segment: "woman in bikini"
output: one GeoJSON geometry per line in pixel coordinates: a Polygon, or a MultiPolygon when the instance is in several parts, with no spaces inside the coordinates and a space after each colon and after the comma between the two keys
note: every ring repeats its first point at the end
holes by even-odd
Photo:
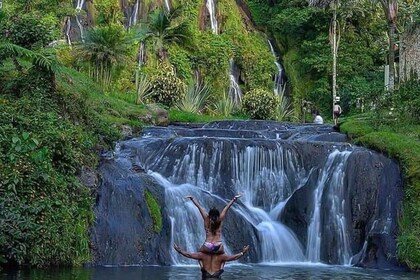
{"type": "Polygon", "coordinates": [[[215,208],[210,209],[209,213],[199,204],[195,198],[191,196],[187,196],[188,200],[189,198],[199,210],[202,217],[204,221],[204,225],[206,233],[206,238],[204,244],[200,247],[199,252],[211,254],[224,254],[224,249],[221,238],[221,232],[222,226],[226,213],[236,200],[242,196],[238,194],[225,206],[221,213],[215,208]]]}

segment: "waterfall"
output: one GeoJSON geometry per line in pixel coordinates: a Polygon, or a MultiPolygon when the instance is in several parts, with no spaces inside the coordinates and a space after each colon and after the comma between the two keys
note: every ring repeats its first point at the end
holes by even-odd
{"type": "Polygon", "coordinates": [[[65,34],[68,45],[72,45],[70,33],[71,27],[71,18],[69,17],[67,17],[65,24],[65,34]]]}
{"type": "Polygon", "coordinates": [[[165,0],[164,2],[166,10],[169,12],[171,11],[171,7],[170,0],[165,0]]]}
{"type": "Polygon", "coordinates": [[[211,27],[214,34],[218,34],[218,24],[216,14],[216,9],[215,5],[214,0],[206,0],[206,6],[208,10],[210,17],[211,27]]]}
{"type": "Polygon", "coordinates": [[[83,7],[85,0],[77,0],[76,9],[76,11],[80,11],[84,8],[83,7]]]}
{"type": "MultiPolygon", "coordinates": [[[[166,189],[166,204],[173,220],[176,234],[173,238],[175,243],[183,244],[189,250],[196,251],[202,242],[205,235],[201,218],[197,209],[185,200],[186,195],[194,195],[206,209],[210,208],[212,199],[223,200],[218,194],[223,177],[229,177],[234,193],[242,193],[243,207],[233,206],[230,211],[234,211],[255,227],[258,233],[258,241],[254,244],[261,253],[261,261],[269,263],[288,262],[307,262],[303,247],[293,232],[277,220],[275,213],[279,213],[289,197],[308,181],[309,174],[303,170],[294,150],[283,148],[281,142],[272,142],[270,148],[250,144],[243,146],[235,140],[225,141],[214,139],[210,146],[201,144],[199,138],[190,138],[187,145],[184,139],[176,139],[166,146],[162,143],[158,146],[163,146],[164,152],[138,159],[138,164],[149,171],[153,170],[153,175],[166,189]],[[173,161],[168,161],[168,154],[177,154],[182,156],[173,161]],[[227,169],[231,169],[228,174],[223,172],[227,169]],[[227,163],[224,159],[230,159],[227,163]]],[[[334,151],[330,155],[320,177],[314,199],[317,205],[310,227],[307,248],[307,256],[310,261],[319,262],[320,236],[320,204],[323,191],[328,187],[332,198],[332,216],[337,217],[330,222],[336,224],[338,235],[343,246],[340,253],[347,262],[349,258],[349,248],[341,203],[342,195],[336,193],[342,189],[343,171],[343,164],[350,153],[334,151]]],[[[172,257],[176,263],[183,263],[187,261],[173,254],[172,257]]],[[[144,154],[142,150],[137,154],[144,154]]]]}
{"type": "Polygon", "coordinates": [[[138,15],[139,5],[139,0],[136,0],[135,4],[133,8],[132,14],[129,19],[128,26],[129,24],[129,27],[133,26],[137,24],[138,15]]]}
{"type": "Polygon", "coordinates": [[[230,61],[230,75],[229,73],[230,80],[229,95],[232,99],[234,102],[234,104],[239,105],[241,101],[242,95],[242,93],[234,73],[235,72],[235,68],[234,61],[232,58],[230,61]]]}
{"type": "Polygon", "coordinates": [[[75,11],[76,9],[76,13],[75,18],[80,31],[80,37],[82,42],[84,42],[84,30],[81,19],[81,15],[80,12],[82,11],[85,1],[86,0],[77,0],[75,11]]]}
{"type": "Polygon", "coordinates": [[[2,0],[0,0],[0,9],[4,8],[3,7],[3,3],[2,0]]]}
{"type": "Polygon", "coordinates": [[[268,40],[271,52],[275,59],[275,64],[277,69],[277,73],[275,74],[274,81],[274,93],[277,95],[282,95],[283,93],[283,86],[284,82],[282,77],[283,71],[284,70],[282,64],[278,62],[278,57],[270,40],[268,40]]]}
{"type": "Polygon", "coordinates": [[[321,170],[321,174],[313,194],[314,198],[314,209],[308,230],[307,252],[306,253],[308,260],[312,262],[321,262],[321,243],[322,239],[321,228],[322,224],[330,226],[330,231],[335,232],[340,246],[338,249],[338,254],[341,264],[348,264],[351,256],[350,243],[348,239],[344,209],[345,205],[343,183],[344,179],[345,163],[351,152],[347,151],[342,152],[335,150],[330,154],[323,170],[321,170]],[[328,217],[324,217],[329,220],[322,222],[321,211],[327,204],[331,207],[328,217]],[[326,193],[327,197],[327,202],[323,204],[323,199],[326,193]]]}
{"type": "Polygon", "coordinates": [[[145,46],[144,42],[141,42],[140,44],[138,58],[138,65],[139,67],[145,64],[145,46]]]}

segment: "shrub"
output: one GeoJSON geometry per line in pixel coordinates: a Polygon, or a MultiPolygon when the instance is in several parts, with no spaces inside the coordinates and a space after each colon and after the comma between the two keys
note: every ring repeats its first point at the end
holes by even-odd
{"type": "Polygon", "coordinates": [[[280,103],[279,98],[272,93],[268,91],[260,89],[254,89],[244,95],[242,102],[242,107],[246,114],[253,119],[275,119],[276,115],[276,111],[280,103]]]}
{"type": "Polygon", "coordinates": [[[181,100],[185,94],[185,86],[181,79],[177,77],[172,66],[167,64],[162,64],[162,70],[156,76],[152,78],[151,87],[151,92],[150,96],[153,101],[167,106],[171,107],[181,100]]]}

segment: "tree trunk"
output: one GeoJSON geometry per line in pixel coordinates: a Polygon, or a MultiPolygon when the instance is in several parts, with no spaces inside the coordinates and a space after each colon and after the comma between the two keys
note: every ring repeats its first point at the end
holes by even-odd
{"type": "Polygon", "coordinates": [[[388,56],[389,68],[389,83],[387,87],[387,88],[390,92],[394,91],[395,83],[395,70],[394,66],[395,58],[395,31],[396,27],[395,22],[391,21],[389,24],[389,31],[388,29],[389,35],[389,52],[388,56]]]}
{"type": "Polygon", "coordinates": [[[399,64],[399,73],[400,81],[403,82],[409,81],[411,79],[416,79],[420,80],[420,27],[412,31],[407,31],[404,35],[400,37],[400,42],[399,51],[400,55],[399,64]]]}
{"type": "MultiPolygon", "coordinates": [[[[333,58],[332,75],[332,112],[333,112],[334,106],[336,100],[337,92],[337,56],[338,50],[337,29],[337,4],[334,0],[333,7],[333,17],[332,26],[330,30],[331,41],[332,47],[332,54],[333,58]]],[[[334,114],[333,114],[333,118],[334,118],[334,114]]]]}

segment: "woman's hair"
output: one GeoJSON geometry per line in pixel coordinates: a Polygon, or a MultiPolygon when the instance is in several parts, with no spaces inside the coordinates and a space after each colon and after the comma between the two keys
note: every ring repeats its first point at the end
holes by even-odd
{"type": "Polygon", "coordinates": [[[221,223],[220,219],[219,221],[220,214],[219,210],[218,210],[214,207],[212,208],[211,208],[208,215],[209,215],[210,223],[210,229],[213,234],[216,234],[216,231],[219,227],[221,223]]]}

